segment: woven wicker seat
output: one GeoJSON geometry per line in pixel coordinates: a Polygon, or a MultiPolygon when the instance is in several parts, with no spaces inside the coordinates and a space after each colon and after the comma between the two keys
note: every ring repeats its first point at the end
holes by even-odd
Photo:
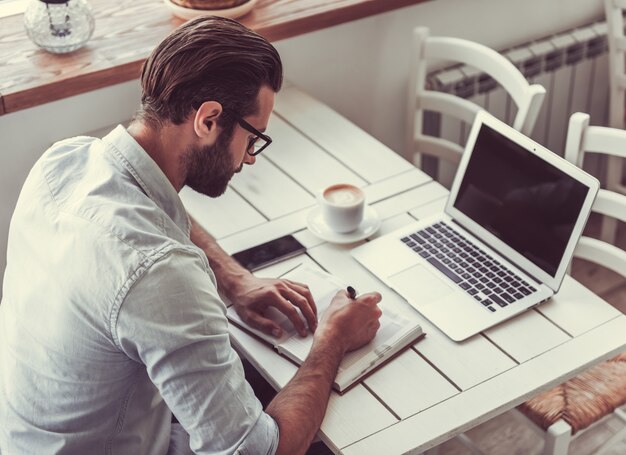
{"type": "Polygon", "coordinates": [[[586,371],[566,382],[529,400],[517,408],[521,412],[545,430],[561,419],[571,426],[573,434],[587,427],[613,412],[618,407],[626,403],[626,352],[586,371]]]}

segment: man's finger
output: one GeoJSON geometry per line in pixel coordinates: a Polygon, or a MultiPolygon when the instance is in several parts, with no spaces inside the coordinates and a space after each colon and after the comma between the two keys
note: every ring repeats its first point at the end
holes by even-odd
{"type": "Polygon", "coordinates": [[[307,331],[303,320],[300,314],[292,303],[288,301],[278,292],[269,295],[266,304],[274,307],[286,316],[292,323],[298,332],[303,336],[305,336],[307,331]]]}
{"type": "Polygon", "coordinates": [[[357,300],[362,301],[365,303],[373,305],[377,305],[382,299],[382,297],[380,293],[376,292],[370,292],[372,293],[368,293],[360,295],[357,300]]]}
{"type": "Polygon", "coordinates": [[[308,324],[310,331],[313,333],[317,326],[317,317],[310,305],[310,302],[303,296],[289,287],[285,287],[285,288],[281,290],[281,294],[294,305],[298,307],[306,320],[308,324]]]}
{"type": "Polygon", "coordinates": [[[286,279],[282,280],[285,282],[293,289],[301,295],[306,298],[308,302],[310,307],[315,315],[317,316],[317,308],[312,295],[309,288],[306,284],[301,283],[286,279]]]}

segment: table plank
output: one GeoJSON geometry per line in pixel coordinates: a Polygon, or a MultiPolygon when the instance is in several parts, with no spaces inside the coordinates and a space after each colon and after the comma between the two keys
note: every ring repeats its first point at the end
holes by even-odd
{"type": "Polygon", "coordinates": [[[390,413],[385,406],[370,393],[364,386],[359,384],[351,389],[342,396],[332,391],[324,419],[320,429],[323,436],[322,439],[331,447],[338,449],[362,439],[398,422],[397,418],[390,413]]]}
{"type": "Polygon", "coordinates": [[[514,318],[504,322],[484,332],[487,337],[518,362],[522,363],[555,347],[572,338],[538,312],[529,310],[514,318]]]}
{"type": "Polygon", "coordinates": [[[297,256],[287,259],[275,264],[265,267],[254,272],[254,276],[269,278],[274,278],[279,277],[300,266],[307,266],[311,268],[318,269],[320,268],[318,264],[313,261],[306,253],[304,253],[297,256]]]}
{"type": "Polygon", "coordinates": [[[311,209],[307,208],[290,214],[264,223],[257,226],[253,229],[240,232],[219,239],[220,246],[229,254],[239,251],[300,230],[306,225],[306,217],[311,209]]]}
{"type": "Polygon", "coordinates": [[[626,343],[626,316],[621,315],[551,350],[499,375],[487,382],[478,385],[441,403],[425,412],[414,415],[380,432],[342,449],[342,453],[349,455],[360,455],[397,454],[409,451],[419,452],[432,447],[519,404],[539,392],[560,383],[588,367],[621,351],[626,343]]]}
{"type": "Polygon", "coordinates": [[[416,221],[406,213],[400,213],[384,220],[381,224],[380,230],[370,237],[370,239],[374,239],[381,236],[385,235],[389,233],[405,226],[416,221]]]}
{"type": "Polygon", "coordinates": [[[188,212],[212,235],[217,239],[222,238],[228,234],[232,234],[264,223],[266,219],[230,187],[226,191],[220,198],[210,198],[194,191],[185,186],[179,194],[188,212]]]}
{"type": "Polygon", "coordinates": [[[409,214],[416,219],[419,220],[426,218],[436,213],[442,213],[444,209],[447,202],[447,195],[420,206],[410,210],[409,214]]]}
{"type": "Polygon", "coordinates": [[[377,371],[365,380],[364,384],[374,391],[379,398],[397,414],[400,418],[405,419],[459,393],[457,389],[443,376],[433,368],[413,350],[408,350],[377,371]]]}
{"type": "Polygon", "coordinates": [[[293,234],[296,239],[301,243],[308,249],[312,248],[325,242],[325,241],[315,235],[307,228],[305,228],[293,234]]]}
{"type": "Polygon", "coordinates": [[[244,166],[243,170],[231,180],[231,186],[244,198],[266,217],[270,219],[275,219],[297,211],[315,204],[315,199],[295,181],[275,166],[266,158],[260,155],[253,166],[244,166]]]}
{"type": "Polygon", "coordinates": [[[412,209],[433,201],[440,198],[447,193],[447,190],[437,182],[431,181],[423,185],[404,192],[379,202],[373,205],[377,212],[381,218],[388,218],[398,214],[408,212],[412,209]]]}
{"type": "Polygon", "coordinates": [[[272,115],[268,128],[268,133],[273,139],[273,143],[264,154],[267,159],[314,195],[326,187],[336,183],[348,183],[360,187],[364,187],[367,183],[346,167],[279,117],[272,115]]]}
{"type": "Polygon", "coordinates": [[[295,87],[291,86],[284,89],[276,98],[275,111],[281,117],[334,156],[361,177],[369,182],[375,182],[412,169],[413,165],[396,154],[383,144],[368,134],[339,114],[295,87]]]}
{"type": "Polygon", "coordinates": [[[567,274],[560,291],[548,302],[537,307],[537,311],[552,321],[572,336],[577,336],[620,314],[619,310],[608,304],[591,291],[567,274]]]}
{"type": "Polygon", "coordinates": [[[460,389],[464,391],[469,389],[515,367],[516,363],[492,343],[480,334],[474,336],[462,342],[454,342],[429,321],[425,319],[423,325],[424,331],[428,334],[425,339],[415,345],[415,349],[422,355],[460,389]]]}
{"type": "Polygon", "coordinates": [[[371,184],[364,188],[367,202],[371,204],[396,195],[410,189],[418,187],[433,181],[430,177],[418,169],[414,168],[410,170],[380,181],[371,184]]]}

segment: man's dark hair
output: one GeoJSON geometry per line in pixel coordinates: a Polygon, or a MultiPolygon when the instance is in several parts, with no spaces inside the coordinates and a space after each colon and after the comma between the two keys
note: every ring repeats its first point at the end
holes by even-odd
{"type": "MultiPolygon", "coordinates": [[[[227,112],[232,112],[244,117],[257,112],[257,96],[261,87],[265,84],[278,93],[282,84],[282,64],[277,50],[263,37],[233,20],[217,17],[202,17],[189,22],[176,29],[157,46],[142,67],[141,80],[142,92],[141,107],[136,116],[154,127],[167,122],[181,124],[190,113],[206,100],[219,101],[227,112]]],[[[234,121],[233,116],[223,115],[220,125],[228,137],[232,132],[234,121]]]]}

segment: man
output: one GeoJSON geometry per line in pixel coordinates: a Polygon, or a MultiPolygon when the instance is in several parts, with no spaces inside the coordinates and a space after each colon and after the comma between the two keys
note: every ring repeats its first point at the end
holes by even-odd
{"type": "Polygon", "coordinates": [[[372,293],[351,301],[344,292],[338,294],[318,324],[315,304],[306,285],[289,281],[258,279],[236,264],[196,222],[188,217],[177,193],[185,185],[214,198],[223,193],[232,175],[256,160],[253,154],[269,141],[264,134],[282,78],[282,66],[276,50],[262,38],[234,21],[206,17],[183,25],[158,45],[141,72],[142,100],[140,111],[127,130],[119,126],[102,140],[80,136],[56,144],[36,163],[25,183],[12,218],[0,318],[0,452],[46,454],[165,454],[174,447],[170,443],[172,412],[190,438],[184,450],[197,453],[284,454],[304,453],[323,419],[332,381],[344,353],[370,342],[378,328],[380,294],[372,293]],[[287,315],[302,334],[315,332],[311,353],[294,377],[263,411],[244,377],[241,362],[229,344],[225,306],[217,291],[228,298],[247,322],[278,336],[281,330],[262,315],[272,305],[287,315]]]}

